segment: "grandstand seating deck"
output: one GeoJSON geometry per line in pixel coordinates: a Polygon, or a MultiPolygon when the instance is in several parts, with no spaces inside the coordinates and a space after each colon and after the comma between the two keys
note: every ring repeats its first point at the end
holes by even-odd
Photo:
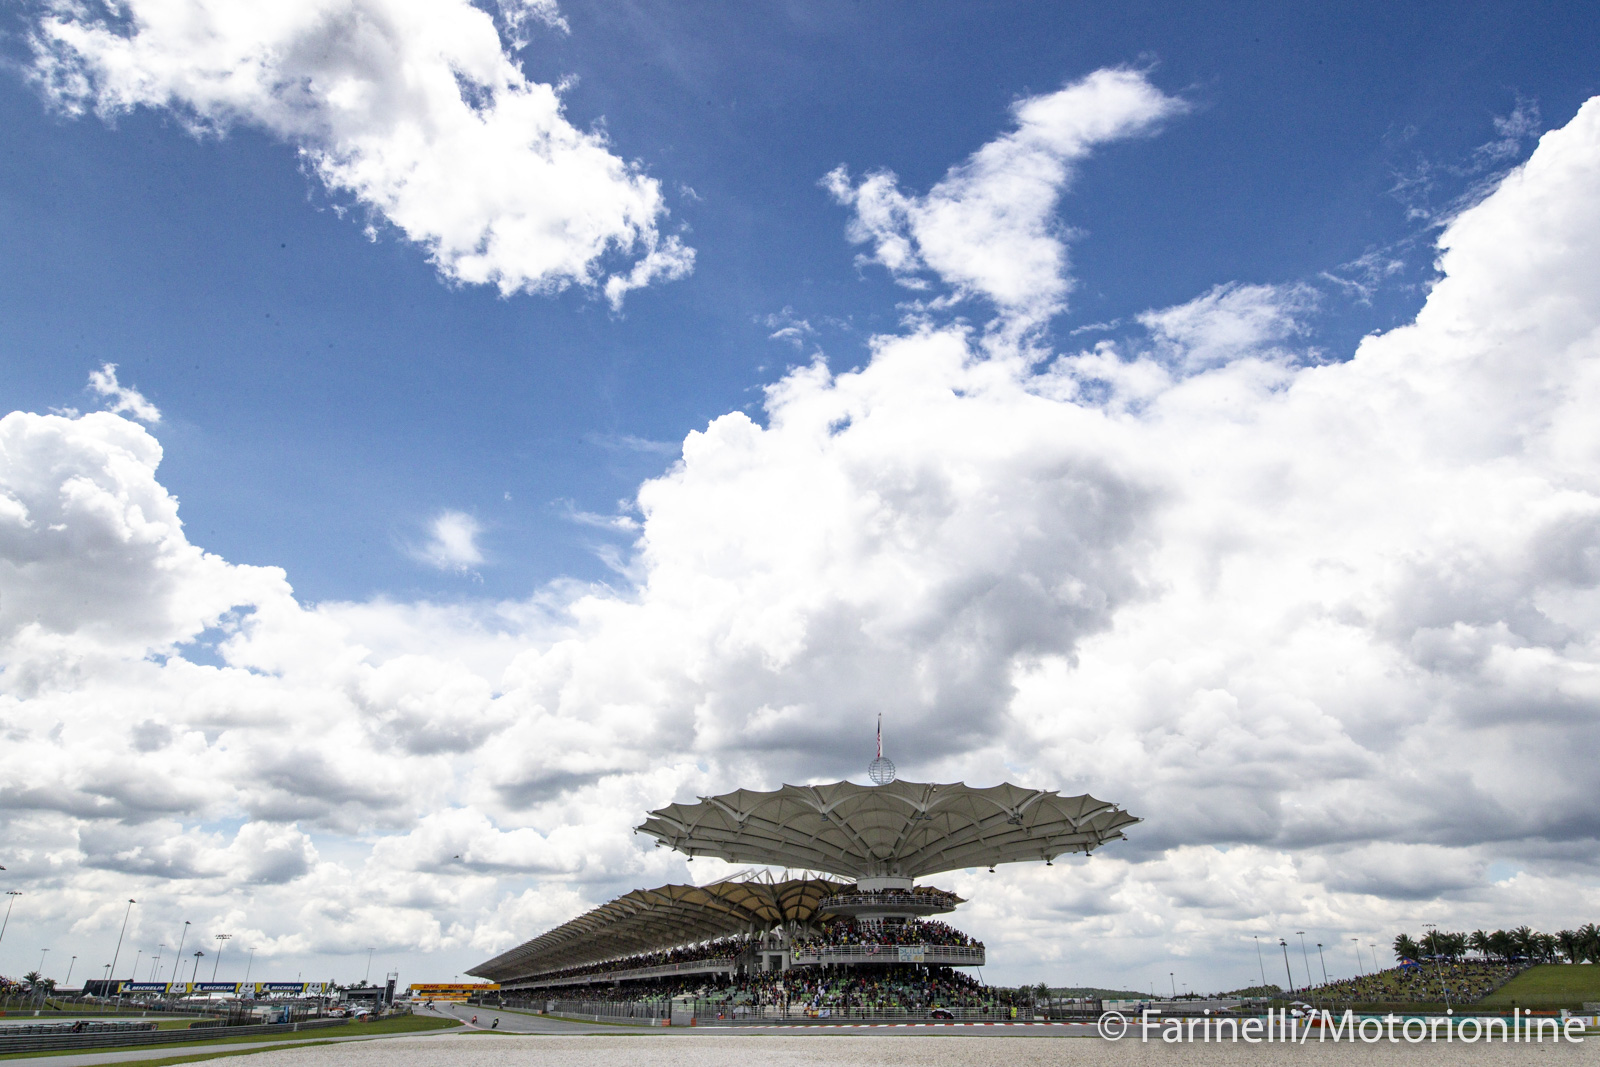
{"type": "MultiPolygon", "coordinates": [[[[843,1013],[854,1011],[913,1016],[938,1008],[1007,1012],[1013,1003],[1010,991],[993,989],[952,968],[892,965],[880,969],[837,971],[809,968],[779,972],[760,972],[738,976],[697,976],[629,982],[614,986],[596,985],[579,992],[564,992],[559,995],[598,1004],[656,1005],[687,996],[733,1015],[792,1017],[824,1011],[843,1013]]],[[[535,997],[524,1002],[536,1006],[541,1002],[535,997]]],[[[518,1003],[515,991],[507,996],[518,1003]]]]}

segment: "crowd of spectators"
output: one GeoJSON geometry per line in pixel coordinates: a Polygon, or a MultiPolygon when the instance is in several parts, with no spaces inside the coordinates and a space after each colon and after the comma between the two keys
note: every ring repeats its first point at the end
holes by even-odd
{"type": "Polygon", "coordinates": [[[1011,993],[984,986],[971,977],[948,967],[893,966],[873,969],[852,968],[824,971],[812,968],[750,975],[736,984],[726,999],[731,1006],[799,1008],[813,1012],[864,1009],[915,1013],[939,1007],[1009,1007],[1011,993]]]}
{"type": "Polygon", "coordinates": [[[38,971],[31,971],[20,979],[16,979],[0,976],[0,996],[9,997],[47,993],[55,989],[56,983],[53,979],[44,978],[38,971]]]}
{"type": "Polygon", "coordinates": [[[932,903],[953,909],[962,899],[948,891],[925,885],[915,885],[908,889],[894,889],[870,891],[862,891],[853,887],[847,890],[847,899],[853,897],[859,900],[890,899],[897,900],[912,897],[923,903],[932,903]]]}
{"type": "Polygon", "coordinates": [[[982,943],[945,923],[933,920],[908,920],[902,923],[872,923],[841,919],[824,923],[818,933],[795,940],[793,951],[800,952],[826,947],[853,945],[926,945],[983,947],[982,943]]]}
{"type": "Polygon", "coordinates": [[[769,1007],[793,1013],[845,1012],[856,1009],[915,1013],[942,1007],[1009,1009],[1014,1000],[1011,991],[986,987],[967,975],[948,967],[893,966],[879,968],[832,970],[803,968],[780,972],[757,972],[740,977],[699,975],[634,981],[561,991],[550,995],[590,1002],[649,1004],[666,1002],[675,997],[691,996],[733,1014],[758,1013],[769,1007]]]}
{"type": "MultiPolygon", "coordinates": [[[[875,923],[841,919],[824,923],[817,932],[796,940],[792,947],[797,951],[828,946],[857,945],[937,945],[982,947],[982,943],[943,922],[931,920],[911,920],[901,923],[875,923]]],[[[733,936],[708,941],[695,945],[614,958],[606,961],[539,973],[540,978],[569,978],[736,957],[745,950],[747,943],[743,937],[733,936]]]]}
{"type": "Polygon", "coordinates": [[[1433,929],[1416,938],[1402,932],[1391,944],[1400,966],[1371,974],[1337,981],[1305,991],[1309,997],[1352,1003],[1472,1002],[1490,993],[1529,965],[1551,962],[1600,963],[1600,928],[1594,924],[1547,934],[1524,925],[1510,930],[1455,932],[1433,929]]]}
{"type": "Polygon", "coordinates": [[[1371,974],[1340,980],[1302,991],[1307,998],[1345,1003],[1441,1003],[1447,1000],[1456,1004],[1468,1003],[1486,995],[1526,967],[1523,962],[1489,959],[1406,961],[1397,967],[1371,974]]]}

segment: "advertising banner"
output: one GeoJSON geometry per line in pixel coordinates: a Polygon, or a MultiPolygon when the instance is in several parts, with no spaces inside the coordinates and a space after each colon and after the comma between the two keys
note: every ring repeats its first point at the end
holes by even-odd
{"type": "Polygon", "coordinates": [[[920,964],[925,962],[925,951],[923,946],[900,946],[898,950],[898,960],[902,963],[916,963],[920,964]]]}
{"type": "Polygon", "coordinates": [[[240,982],[203,982],[192,985],[194,990],[200,992],[211,992],[238,993],[240,982]]]}
{"type": "Polygon", "coordinates": [[[257,992],[280,993],[305,993],[307,983],[301,982],[267,982],[257,984],[257,992]]]}
{"type": "Polygon", "coordinates": [[[169,988],[169,983],[145,982],[123,982],[122,987],[124,992],[145,993],[158,993],[165,994],[169,988]]]}

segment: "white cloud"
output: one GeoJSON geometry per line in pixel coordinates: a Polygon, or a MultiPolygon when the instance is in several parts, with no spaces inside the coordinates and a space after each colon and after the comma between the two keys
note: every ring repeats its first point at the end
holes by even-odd
{"type": "Polygon", "coordinates": [[[793,345],[797,349],[803,348],[807,338],[815,335],[816,331],[809,321],[796,315],[791,307],[785,306],[781,312],[759,317],[757,321],[773,331],[768,336],[769,340],[783,341],[793,345]]]}
{"type": "MultiPolygon", "coordinates": [[[[116,413],[126,413],[143,422],[153,424],[161,422],[161,414],[159,409],[134,388],[120,384],[117,377],[117,364],[107,362],[97,370],[90,372],[88,388],[98,395],[110,401],[109,410],[116,413]]],[[[76,410],[68,409],[72,416],[76,415],[76,410]]]]}
{"type": "MultiPolygon", "coordinates": [[[[336,194],[348,195],[428,250],[441,275],[454,282],[494,285],[504,294],[561,290],[572,284],[600,287],[615,308],[629,289],[684,276],[692,269],[693,251],[658,229],[666,213],[659,182],[614,153],[601,130],[580,131],[565,117],[558,88],[528,79],[506,51],[492,17],[466,0],[283,0],[269,5],[232,0],[98,2],[46,0],[32,26],[33,76],[51,102],[73,114],[92,108],[106,118],[140,107],[168,109],[200,134],[248,124],[295,145],[311,170],[336,194]],[[632,264],[607,275],[606,260],[628,257],[632,264]]],[[[501,2],[502,23],[515,44],[530,21],[565,30],[553,2],[501,2]]]]}
{"type": "Polygon", "coordinates": [[[0,421],[0,830],[40,925],[112,941],[127,894],[156,902],[134,936],[149,944],[186,918],[259,931],[277,966],[383,945],[465,965],[615,893],[690,875],[692,868],[627,833],[645,809],[707,791],[861,773],[882,710],[896,761],[910,778],[1024,782],[1106,795],[1147,820],[1094,859],[936,878],[972,901],[955,920],[991,944],[990,978],[1133,983],[1182,966],[1196,985],[1243,985],[1256,969],[1250,935],[1305,928],[1316,941],[1386,940],[1421,923],[1562,926],[1594,918],[1600,813],[1586,739],[1600,722],[1600,308],[1600,99],[1442,234],[1441,280],[1414,323],[1366,340],[1345,363],[1280,358],[1299,333],[1294,291],[1233,286],[1148,317],[1156,346],[1064,353],[1043,370],[953,326],[878,338],[864,367],[835,375],[820,363],[793,371],[768,391],[764,424],[731,412],[686,439],[679,463],[640,489],[630,589],[556,587],[521,605],[297,605],[279,571],[231,565],[189,544],[156,474],[160,448],[144,428],[105,412],[72,419],[15,413],[0,421]],[[221,667],[184,660],[185,642],[213,630],[221,667]]]}
{"type": "Polygon", "coordinates": [[[1016,128],[982,147],[922,196],[903,193],[893,172],[876,171],[853,183],[843,165],[829,174],[823,183],[839,202],[855,209],[848,232],[852,241],[871,244],[874,259],[910,288],[926,286],[920,272],[931,271],[962,296],[981,295],[994,303],[1007,321],[1030,326],[1063,309],[1071,288],[1065,232],[1055,217],[1058,200],[1070,185],[1077,165],[1098,145],[1148,133],[1162,120],[1184,111],[1184,103],[1157,90],[1140,71],[1105,68],[1054,93],[1023,99],[1012,107],[1016,128]]]}
{"type": "Polygon", "coordinates": [[[482,532],[481,524],[472,516],[459,511],[445,510],[430,522],[428,541],[413,551],[414,558],[442,570],[465,571],[482,563],[484,558],[477,539],[482,532]]]}
{"type": "Polygon", "coordinates": [[[1306,285],[1277,286],[1232,284],[1219,286],[1183,305],[1141,313],[1137,321],[1151,333],[1161,358],[1188,372],[1246,357],[1262,358],[1280,351],[1281,344],[1306,331],[1302,319],[1316,304],[1316,292],[1306,285]]]}
{"type": "Polygon", "coordinates": [[[221,622],[235,605],[262,605],[289,594],[279,569],[232,566],[186,542],[175,501],[154,477],[162,449],[139,425],[108,413],[93,413],[77,419],[14,413],[0,420],[0,639],[36,647],[46,658],[30,662],[39,670],[59,652],[63,658],[54,669],[64,670],[90,647],[110,653],[170,648],[221,622]]]}
{"type": "Polygon", "coordinates": [[[672,235],[662,239],[652,232],[643,239],[644,254],[625,275],[621,274],[609,276],[604,285],[604,292],[613,311],[620,310],[626,292],[645,287],[657,280],[678,280],[692,273],[695,256],[695,250],[682,245],[678,237],[672,235]]]}
{"type": "Polygon", "coordinates": [[[560,13],[556,0],[496,0],[498,11],[517,48],[525,48],[527,43],[522,32],[530,21],[564,33],[570,32],[570,28],[560,13]]]}

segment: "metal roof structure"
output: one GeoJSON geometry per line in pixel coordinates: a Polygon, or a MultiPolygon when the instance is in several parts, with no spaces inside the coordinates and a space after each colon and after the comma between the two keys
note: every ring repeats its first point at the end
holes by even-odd
{"type": "Polygon", "coordinates": [[[785,785],[773,792],[741,790],[687,804],[673,804],[653,812],[637,830],[689,856],[712,856],[733,862],[807,868],[851,878],[915,878],[943,871],[1033,860],[1049,861],[1065,853],[1091,851],[1108,841],[1123,838],[1122,829],[1140,820],[1115,805],[1087,795],[1071,796],[1007,784],[978,789],[961,783],[936,784],[895,781],[869,787],[848,782],[807,786],[785,785]]]}
{"type": "Polygon", "coordinates": [[[493,981],[506,982],[571,967],[577,967],[735,934],[759,932],[787,922],[809,922],[821,900],[844,891],[845,884],[806,872],[793,878],[763,870],[743,872],[705,886],[673,885],[633,891],[470,969],[467,973],[493,981]]]}

